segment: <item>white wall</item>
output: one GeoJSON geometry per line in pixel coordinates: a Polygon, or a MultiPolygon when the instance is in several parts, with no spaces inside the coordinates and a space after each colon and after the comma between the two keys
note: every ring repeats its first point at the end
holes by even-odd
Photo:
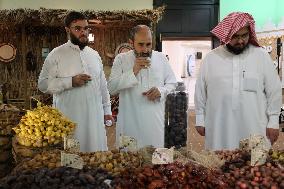
{"type": "MultiPolygon", "coordinates": [[[[204,57],[211,49],[211,41],[165,41],[165,39],[162,43],[162,52],[169,55],[169,61],[172,68],[177,78],[180,80],[181,77],[185,75],[186,69],[185,71],[186,66],[185,62],[186,54],[194,54],[197,52],[202,52],[202,57],[204,57]]],[[[201,60],[196,60],[196,62],[200,61],[201,60]]]]}
{"type": "Polygon", "coordinates": [[[0,0],[0,9],[14,9],[23,8],[38,9],[42,7],[44,8],[53,9],[62,9],[85,10],[132,10],[149,9],[153,9],[153,0],[0,0]]]}
{"type": "Polygon", "coordinates": [[[193,72],[191,76],[189,77],[183,78],[181,79],[182,76],[187,76],[186,67],[186,55],[190,55],[188,54],[195,55],[197,51],[198,52],[202,52],[202,58],[204,58],[206,54],[210,51],[211,51],[211,41],[209,40],[195,41],[196,40],[184,41],[165,41],[165,39],[162,43],[162,49],[164,54],[168,54],[169,56],[170,64],[178,80],[184,82],[188,95],[188,104],[190,109],[194,109],[194,98],[196,78],[199,72],[201,61],[200,59],[195,59],[195,64],[193,72]]]}
{"type": "Polygon", "coordinates": [[[183,67],[183,63],[182,65],[183,59],[183,53],[181,50],[181,41],[162,41],[162,51],[163,53],[168,55],[169,57],[169,62],[178,80],[181,80],[181,78],[183,67]]]}

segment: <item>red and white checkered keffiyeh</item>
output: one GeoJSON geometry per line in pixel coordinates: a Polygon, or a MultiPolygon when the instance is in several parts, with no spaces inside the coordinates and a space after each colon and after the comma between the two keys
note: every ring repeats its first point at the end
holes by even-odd
{"type": "Polygon", "coordinates": [[[255,22],[253,18],[250,14],[241,12],[235,12],[231,13],[220,22],[219,23],[211,32],[213,34],[218,38],[220,39],[221,43],[222,44],[226,44],[230,43],[232,36],[242,28],[246,26],[249,26],[250,32],[250,36],[249,43],[256,46],[260,46],[258,43],[256,36],[255,29],[255,22]]]}

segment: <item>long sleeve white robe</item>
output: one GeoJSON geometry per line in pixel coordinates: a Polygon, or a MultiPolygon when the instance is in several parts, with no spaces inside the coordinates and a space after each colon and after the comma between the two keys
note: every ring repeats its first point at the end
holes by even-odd
{"type": "Polygon", "coordinates": [[[82,51],[75,45],[68,41],[68,42],[52,50],[45,60],[38,82],[38,88],[43,92],[53,94],[53,105],[57,108],[67,117],[77,124],[75,132],[75,137],[80,141],[80,151],[85,152],[107,150],[106,133],[104,123],[104,115],[111,115],[111,107],[109,94],[100,56],[97,52],[89,47],[85,47],[82,51]],[[72,88],[72,77],[83,73],[90,75],[93,80],[81,87],[72,88]]]}
{"type": "Polygon", "coordinates": [[[279,77],[277,74],[270,57],[262,48],[251,45],[241,55],[234,55],[230,53],[222,46],[215,49],[206,56],[201,67],[200,73],[196,83],[195,96],[196,126],[205,126],[205,147],[212,150],[227,149],[233,149],[238,148],[240,139],[248,138],[250,134],[260,134],[266,137],[266,128],[279,128],[278,122],[282,99],[281,92],[281,86],[279,77]]]}
{"type": "Polygon", "coordinates": [[[115,58],[108,84],[109,90],[111,94],[119,94],[119,109],[116,134],[117,138],[117,142],[121,134],[124,135],[131,136],[137,139],[138,147],[142,147],[146,145],[152,145],[156,147],[164,147],[164,120],[165,102],[167,94],[171,91],[175,89],[176,79],[174,74],[165,56],[161,53],[156,51],[152,51],[151,66],[147,69],[143,69],[135,76],[133,72],[133,68],[135,60],[135,56],[133,51],[119,54],[115,58]],[[142,93],[149,90],[152,87],[157,87],[161,93],[161,98],[153,102],[148,100],[142,93]]]}

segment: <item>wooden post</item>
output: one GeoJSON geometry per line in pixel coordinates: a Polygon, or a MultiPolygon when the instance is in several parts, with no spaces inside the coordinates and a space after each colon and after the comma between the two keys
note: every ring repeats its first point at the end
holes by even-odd
{"type": "Polygon", "coordinates": [[[23,74],[24,86],[25,94],[24,92],[25,96],[24,98],[25,100],[25,108],[28,108],[29,106],[28,88],[28,83],[27,79],[28,79],[27,75],[26,66],[26,60],[25,56],[26,52],[26,33],[25,26],[22,26],[21,29],[21,43],[22,41],[21,48],[22,62],[23,74]]]}
{"type": "Polygon", "coordinates": [[[157,24],[154,22],[152,22],[151,26],[152,24],[152,42],[153,50],[156,50],[156,32],[157,24]]]}

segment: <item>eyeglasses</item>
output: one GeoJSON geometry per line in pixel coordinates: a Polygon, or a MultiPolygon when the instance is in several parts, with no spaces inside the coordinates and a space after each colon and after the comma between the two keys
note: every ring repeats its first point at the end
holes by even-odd
{"type": "Polygon", "coordinates": [[[239,39],[243,40],[247,40],[249,36],[249,32],[246,33],[241,35],[234,35],[232,36],[232,40],[241,40],[239,39]]]}
{"type": "Polygon", "coordinates": [[[87,32],[91,31],[91,28],[88,26],[83,27],[79,26],[73,26],[69,28],[73,28],[76,32],[87,31],[87,32]]]}

